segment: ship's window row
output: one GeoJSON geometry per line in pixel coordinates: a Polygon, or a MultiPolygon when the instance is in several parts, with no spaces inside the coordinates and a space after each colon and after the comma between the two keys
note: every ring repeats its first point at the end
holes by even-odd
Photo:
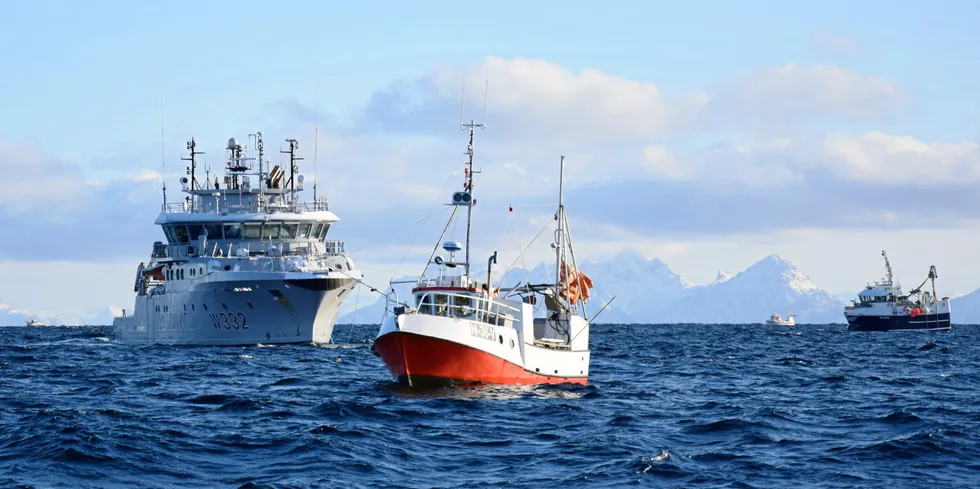
{"type": "Polygon", "coordinates": [[[202,236],[206,236],[210,240],[259,240],[263,239],[274,240],[312,239],[321,241],[325,239],[331,223],[318,222],[310,223],[253,223],[249,222],[241,223],[236,222],[217,224],[195,224],[163,225],[164,233],[171,244],[182,244],[196,241],[202,236]]]}

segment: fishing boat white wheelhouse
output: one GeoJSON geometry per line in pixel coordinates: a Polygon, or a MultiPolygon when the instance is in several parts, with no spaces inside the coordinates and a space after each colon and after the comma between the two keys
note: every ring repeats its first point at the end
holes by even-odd
{"type": "MultiPolygon", "coordinates": [[[[586,319],[585,302],[589,297],[590,279],[576,269],[561,192],[555,220],[557,227],[552,245],[556,254],[555,284],[525,285],[503,290],[491,284],[491,271],[497,257],[496,252],[488,258],[486,281],[471,276],[471,222],[473,207],[473,151],[474,129],[484,125],[471,122],[460,127],[469,130],[468,165],[465,171],[464,191],[454,193],[453,210],[439,243],[462,208],[466,213],[466,244],[444,241],[442,247],[449,257],[436,256],[438,244],[413,290],[410,303],[401,303],[393,291],[389,296],[389,309],[371,350],[382,359],[397,382],[411,386],[436,386],[487,383],[500,384],[587,383],[590,362],[589,323],[586,319]],[[547,316],[535,318],[535,306],[543,302],[547,316]],[[464,251],[463,262],[457,262],[456,253],[464,251]]],[[[563,184],[564,161],[561,157],[561,179],[563,184]]]]}
{"type": "Polygon", "coordinates": [[[935,266],[931,266],[926,279],[917,287],[907,294],[903,294],[901,286],[893,282],[893,272],[884,249],[881,253],[885,263],[886,276],[873,284],[868,284],[865,289],[858,294],[858,298],[845,308],[844,314],[850,331],[951,331],[950,312],[950,302],[948,297],[938,298],[935,287],[935,281],[937,274],[935,266]],[[922,289],[930,280],[932,284],[932,292],[922,289]]]}
{"type": "Polygon", "coordinates": [[[258,170],[253,168],[253,158],[245,156],[247,148],[232,137],[227,144],[228,156],[222,179],[207,172],[202,183],[198,179],[196,142],[192,139],[186,145],[190,153],[187,177],[181,177],[182,190],[188,195],[182,203],[167,203],[164,184],[164,205],[156,223],[161,226],[168,242],[155,242],[149,262],[139,264],[135,280],[136,303],[134,314],[115,318],[112,325],[120,342],[153,344],[232,345],[275,343],[329,342],[340,306],[362,276],[344,250],[343,241],[327,240],[328,229],[340,219],[328,209],[326,199],[317,198],[315,182],[313,202],[300,202],[296,194],[303,190],[303,176],[298,174],[297,140],[287,138],[289,161],[288,174],[278,164],[266,169],[262,132],[249,135],[256,142],[258,170]]]}
{"type": "Polygon", "coordinates": [[[790,312],[786,318],[784,319],[781,315],[774,311],[770,318],[766,320],[766,325],[773,326],[795,326],[795,315],[790,312]]]}

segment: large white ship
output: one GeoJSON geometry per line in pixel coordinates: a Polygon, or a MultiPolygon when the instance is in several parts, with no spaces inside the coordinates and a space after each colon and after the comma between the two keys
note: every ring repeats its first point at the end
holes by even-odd
{"type": "Polygon", "coordinates": [[[154,242],[150,261],[139,265],[135,280],[136,300],[134,314],[115,318],[112,325],[120,342],[150,344],[231,345],[274,343],[329,343],[340,306],[363,276],[345,252],[342,241],[326,240],[329,228],[340,219],[328,210],[326,199],[317,198],[315,185],[313,202],[300,202],[296,195],[303,190],[303,176],[298,174],[298,141],[287,138],[289,163],[285,170],[277,164],[267,168],[261,131],[248,136],[254,140],[257,158],[247,157],[247,148],[232,137],[227,144],[228,155],[223,176],[206,174],[200,182],[195,140],[187,142],[190,166],[181,181],[185,199],[179,203],[167,203],[165,184],[163,209],[155,223],[162,228],[167,242],[154,242]]]}

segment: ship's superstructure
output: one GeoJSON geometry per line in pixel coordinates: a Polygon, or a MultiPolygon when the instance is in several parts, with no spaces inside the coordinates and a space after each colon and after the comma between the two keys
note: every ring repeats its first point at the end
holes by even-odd
{"type": "Polygon", "coordinates": [[[136,304],[134,314],[114,319],[115,334],[120,341],[138,343],[227,345],[267,343],[329,342],[340,305],[362,277],[345,251],[343,241],[327,240],[329,228],[340,219],[328,209],[327,200],[317,196],[314,183],[314,201],[301,203],[297,194],[303,190],[304,177],[298,173],[298,141],[286,139],[287,167],[266,162],[262,132],[248,135],[255,143],[256,157],[249,157],[247,147],[234,138],[229,140],[223,174],[212,176],[206,168],[202,177],[197,158],[201,154],[193,138],[187,144],[187,176],[180,179],[185,198],[179,203],[166,203],[166,185],[162,210],[155,223],[162,228],[167,242],[154,242],[149,262],[139,264],[135,280],[136,304]]]}
{"type": "Polygon", "coordinates": [[[936,293],[935,280],[938,277],[935,266],[931,266],[926,280],[907,294],[903,293],[900,285],[894,283],[892,270],[887,255],[883,249],[882,254],[886,270],[886,276],[873,284],[868,284],[865,289],[858,294],[858,298],[845,308],[844,314],[850,331],[882,331],[921,330],[942,331],[951,329],[950,316],[950,302],[948,297],[939,298],[936,293]],[[931,280],[931,291],[921,289],[931,280]]]}

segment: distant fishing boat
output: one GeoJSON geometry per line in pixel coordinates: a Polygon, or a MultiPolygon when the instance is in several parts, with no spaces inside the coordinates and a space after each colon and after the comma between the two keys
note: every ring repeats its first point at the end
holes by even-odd
{"type": "Polygon", "coordinates": [[[774,311],[768,320],[766,320],[766,325],[773,326],[795,326],[795,315],[790,311],[788,315],[784,320],[781,315],[774,311]]]}
{"type": "Polygon", "coordinates": [[[45,325],[39,321],[35,319],[33,319],[26,322],[26,326],[32,327],[36,327],[43,326],[45,325]]]}
{"type": "Polygon", "coordinates": [[[893,283],[893,272],[884,249],[881,253],[885,263],[886,277],[873,284],[869,284],[850,305],[845,307],[844,315],[848,323],[848,331],[903,331],[907,330],[946,331],[951,330],[950,315],[950,302],[948,297],[938,298],[935,289],[935,281],[937,274],[935,266],[930,267],[927,277],[920,286],[910,291],[907,295],[903,293],[900,285],[893,283]],[[930,280],[932,292],[921,290],[930,280]]]}

